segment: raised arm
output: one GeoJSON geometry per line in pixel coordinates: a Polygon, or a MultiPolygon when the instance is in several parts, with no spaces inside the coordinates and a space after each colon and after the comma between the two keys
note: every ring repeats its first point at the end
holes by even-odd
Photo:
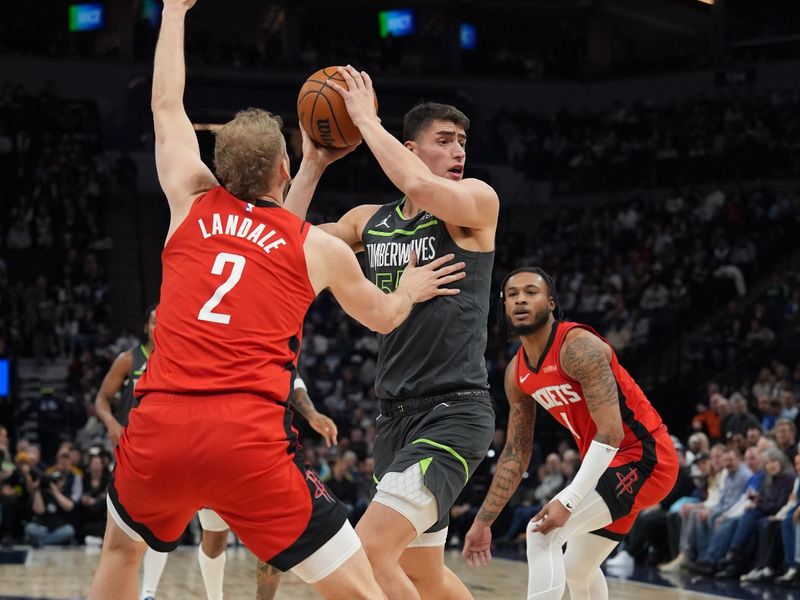
{"type": "Polygon", "coordinates": [[[490,548],[492,539],[491,526],[515,492],[531,459],[536,411],[536,402],[521,390],[517,384],[515,374],[515,361],[511,360],[505,371],[505,390],[510,408],[505,446],[498,460],[489,490],[466,537],[462,554],[471,566],[486,565],[491,558],[490,548]]]}
{"type": "Polygon", "coordinates": [[[411,260],[404,271],[395,292],[386,294],[364,277],[353,253],[347,244],[313,226],[306,239],[305,248],[309,278],[316,293],[329,288],[345,312],[368,328],[386,335],[398,326],[408,317],[414,304],[441,295],[455,295],[459,290],[443,287],[464,277],[463,262],[448,264],[454,257],[453,253],[446,255],[422,267],[416,267],[411,260]]]}
{"type": "MultiPolygon", "coordinates": [[[[299,169],[292,182],[283,207],[303,219],[307,219],[307,212],[320,179],[325,170],[330,164],[354,150],[359,144],[341,149],[325,148],[315,143],[301,126],[303,156],[299,169]]],[[[363,250],[361,231],[370,217],[377,209],[378,205],[366,205],[356,207],[348,212],[337,222],[323,224],[318,226],[325,232],[344,241],[353,251],[358,252],[363,250]]]]}
{"type": "Polygon", "coordinates": [[[217,181],[208,167],[202,162],[196,134],[184,108],[183,99],[185,83],[184,42],[184,25],[186,12],[194,5],[196,0],[165,0],[162,16],[162,22],[155,54],[151,104],[154,121],[156,147],[155,152],[158,178],[169,203],[171,216],[168,238],[186,216],[194,199],[217,185],[217,181]]]}
{"type": "Polygon", "coordinates": [[[478,179],[465,179],[461,181],[453,181],[433,174],[426,164],[383,127],[375,112],[372,83],[368,75],[349,66],[339,70],[349,86],[348,91],[331,80],[328,84],[334,86],[344,98],[350,115],[383,170],[393,183],[418,206],[453,225],[474,229],[495,229],[499,212],[499,199],[493,188],[478,179]]]}
{"type": "Polygon", "coordinates": [[[112,445],[116,446],[122,433],[122,426],[113,415],[111,405],[112,400],[121,387],[131,368],[133,359],[131,351],[127,351],[118,355],[103,380],[95,398],[95,409],[98,417],[106,427],[112,445]]]}
{"type": "Polygon", "coordinates": [[[600,478],[612,461],[624,436],[619,404],[619,393],[615,377],[611,369],[611,351],[607,344],[595,335],[585,329],[574,329],[567,334],[560,353],[561,367],[567,375],[580,383],[589,413],[597,428],[597,432],[572,482],[565,488],[534,517],[533,521],[538,523],[538,532],[545,533],[564,525],[572,512],[589,492],[595,489],[600,478]]]}

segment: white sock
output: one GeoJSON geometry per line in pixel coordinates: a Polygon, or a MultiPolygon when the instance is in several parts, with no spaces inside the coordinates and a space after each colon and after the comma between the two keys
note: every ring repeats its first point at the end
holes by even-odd
{"type": "Polygon", "coordinates": [[[206,590],[208,600],[223,600],[223,580],[226,561],[226,554],[224,551],[217,557],[212,559],[205,554],[202,549],[202,544],[198,548],[198,559],[206,590]]]}
{"type": "Polygon", "coordinates": [[[141,600],[151,597],[155,597],[159,583],[161,577],[169,554],[156,551],[151,548],[147,548],[143,562],[143,575],[141,595],[140,596],[141,600]]]}

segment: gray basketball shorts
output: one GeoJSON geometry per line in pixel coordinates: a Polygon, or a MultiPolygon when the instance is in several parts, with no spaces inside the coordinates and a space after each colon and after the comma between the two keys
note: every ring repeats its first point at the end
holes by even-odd
{"type": "Polygon", "coordinates": [[[439,520],[426,533],[438,532],[448,526],[450,509],[469,479],[486,455],[494,434],[495,418],[488,390],[467,390],[411,400],[381,401],[381,412],[377,420],[377,434],[374,448],[375,470],[372,493],[375,494],[377,482],[388,472],[402,472],[418,462],[422,470],[424,484],[437,499],[439,520]]]}

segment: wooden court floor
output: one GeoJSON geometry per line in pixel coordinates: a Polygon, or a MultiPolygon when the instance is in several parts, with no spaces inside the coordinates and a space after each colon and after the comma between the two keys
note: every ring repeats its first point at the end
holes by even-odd
{"type": "MultiPolygon", "coordinates": [[[[54,600],[78,600],[86,597],[91,577],[99,557],[99,549],[71,548],[48,548],[31,552],[27,565],[0,565],[0,597],[31,598],[54,600]]],[[[447,563],[469,587],[477,600],[525,600],[527,569],[525,563],[495,558],[487,569],[473,570],[454,552],[447,552],[447,563]]],[[[157,600],[169,600],[206,599],[197,561],[196,550],[190,547],[181,547],[172,553],[164,571],[157,600]]],[[[227,600],[251,599],[255,598],[255,558],[244,548],[229,548],[225,575],[224,594],[227,600]]],[[[628,581],[609,579],[610,598],[614,600],[706,600],[720,597],[674,588],[668,588],[628,581]]],[[[320,597],[293,575],[289,573],[284,575],[277,598],[281,600],[310,600],[320,597]]]]}

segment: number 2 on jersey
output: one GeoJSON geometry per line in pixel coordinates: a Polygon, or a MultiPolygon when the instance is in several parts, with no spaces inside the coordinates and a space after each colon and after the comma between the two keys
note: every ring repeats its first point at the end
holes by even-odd
{"type": "Polygon", "coordinates": [[[246,261],[244,256],[227,253],[219,253],[216,258],[211,270],[212,275],[222,275],[225,268],[226,263],[232,263],[232,267],[231,272],[227,280],[218,287],[214,293],[203,306],[200,311],[197,318],[199,320],[222,324],[230,324],[231,314],[212,312],[219,305],[225,295],[233,289],[240,280],[246,261]]]}

